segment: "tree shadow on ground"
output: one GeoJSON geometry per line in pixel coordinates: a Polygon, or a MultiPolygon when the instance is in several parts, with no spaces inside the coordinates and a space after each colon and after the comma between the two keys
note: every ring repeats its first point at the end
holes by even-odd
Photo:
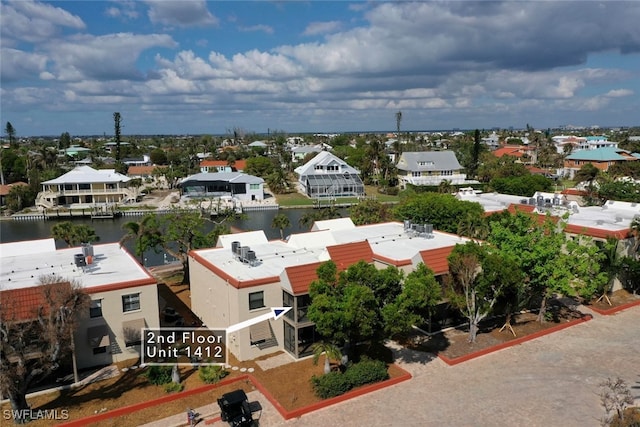
{"type": "Polygon", "coordinates": [[[428,335],[415,331],[406,335],[396,337],[396,340],[389,345],[393,351],[395,360],[404,363],[414,363],[425,364],[437,358],[438,353],[445,350],[450,345],[449,340],[445,334],[439,333],[428,335]]]}
{"type": "MultiPolygon", "coordinates": [[[[100,387],[96,387],[93,382],[74,388],[60,391],[57,397],[43,405],[37,409],[53,409],[63,407],[68,407],[71,401],[73,406],[81,406],[86,403],[93,401],[103,401],[106,407],[110,399],[117,399],[125,392],[133,388],[155,387],[148,382],[141,374],[146,370],[142,369],[131,369],[126,372],[121,373],[113,383],[100,387]],[[92,386],[90,391],[85,390],[90,386],[92,386]]],[[[134,365],[138,366],[139,362],[134,365]]]]}

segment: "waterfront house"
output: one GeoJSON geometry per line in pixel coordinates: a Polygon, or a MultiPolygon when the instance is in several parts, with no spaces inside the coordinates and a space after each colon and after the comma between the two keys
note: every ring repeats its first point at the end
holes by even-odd
{"type": "Polygon", "coordinates": [[[258,177],[238,172],[218,172],[214,173],[199,173],[188,177],[182,180],[178,185],[182,196],[187,197],[211,198],[222,197],[232,197],[242,201],[255,201],[264,199],[264,180],[258,177]]]}
{"type": "Polygon", "coordinates": [[[413,270],[421,262],[433,270],[439,280],[448,273],[447,258],[454,246],[468,240],[458,236],[433,230],[428,224],[414,224],[394,222],[357,226],[348,218],[339,219],[316,222],[313,231],[291,235],[285,240],[268,240],[262,230],[220,236],[215,248],[193,250],[189,254],[192,310],[209,328],[222,329],[269,312],[272,307],[294,307],[281,319],[264,321],[232,333],[227,337],[229,349],[238,360],[249,360],[283,350],[296,359],[313,354],[313,344],[320,339],[316,333],[314,324],[306,316],[310,304],[309,285],[317,278],[316,271],[321,262],[332,260],[341,271],[360,261],[372,263],[379,269],[392,265],[406,272],[413,270]]]}
{"type": "Polygon", "coordinates": [[[364,185],[359,175],[359,171],[346,163],[345,161],[327,151],[321,151],[312,159],[303,165],[296,168],[295,172],[298,176],[298,182],[303,192],[308,196],[312,198],[358,197],[364,196],[365,192],[364,185]]]}
{"type": "Polygon", "coordinates": [[[0,300],[3,321],[28,321],[34,318],[34,313],[43,303],[39,278],[53,274],[65,281],[77,282],[91,298],[90,307],[80,316],[74,338],[78,369],[107,365],[140,357],[141,327],[159,328],[159,301],[156,281],[136,260],[126,249],[115,243],[60,249],[56,249],[54,239],[44,239],[0,244],[0,259],[1,271],[0,300]]]}
{"type": "Polygon", "coordinates": [[[442,181],[447,180],[454,184],[462,184],[466,182],[466,174],[462,173],[463,168],[459,163],[453,151],[426,151],[422,152],[403,152],[397,164],[399,185],[401,189],[405,189],[408,184],[419,186],[438,186],[442,181]]]}
{"type": "Polygon", "coordinates": [[[6,204],[6,198],[9,193],[13,187],[18,186],[28,186],[28,184],[24,182],[17,182],[13,183],[4,185],[0,185],[0,206],[5,206],[6,204]]]}
{"type": "Polygon", "coordinates": [[[117,172],[113,169],[103,169],[97,170],[87,166],[79,166],[57,178],[42,183],[42,190],[36,198],[36,206],[40,208],[49,208],[79,204],[93,205],[100,204],[119,204],[135,202],[138,197],[138,189],[128,185],[131,178],[117,172]]]}

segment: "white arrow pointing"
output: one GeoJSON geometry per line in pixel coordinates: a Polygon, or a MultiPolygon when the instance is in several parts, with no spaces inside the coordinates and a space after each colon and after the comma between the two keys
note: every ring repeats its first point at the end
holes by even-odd
{"type": "Polygon", "coordinates": [[[293,308],[291,307],[272,307],[270,312],[261,315],[230,326],[226,330],[227,334],[235,332],[239,330],[261,322],[267,320],[273,319],[277,320],[293,308]]]}

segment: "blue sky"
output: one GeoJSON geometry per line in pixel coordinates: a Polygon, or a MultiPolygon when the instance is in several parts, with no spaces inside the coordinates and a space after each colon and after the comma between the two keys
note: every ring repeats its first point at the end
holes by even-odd
{"type": "Polygon", "coordinates": [[[122,113],[123,134],[221,134],[235,128],[258,133],[276,130],[298,132],[382,131],[396,129],[395,112],[403,112],[402,128],[408,130],[509,127],[523,128],[527,123],[539,129],[563,125],[640,126],[640,2],[602,1],[415,2],[281,1],[73,1],[0,1],[1,37],[1,123],[11,122],[18,135],[113,135],[113,111],[122,113]]]}

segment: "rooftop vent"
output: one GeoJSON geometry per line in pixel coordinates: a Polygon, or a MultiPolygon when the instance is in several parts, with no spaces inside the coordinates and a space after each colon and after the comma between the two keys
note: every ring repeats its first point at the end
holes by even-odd
{"type": "Polygon", "coordinates": [[[74,257],[74,262],[77,267],[85,267],[86,265],[85,255],[81,253],[79,254],[75,254],[74,257]]]}

